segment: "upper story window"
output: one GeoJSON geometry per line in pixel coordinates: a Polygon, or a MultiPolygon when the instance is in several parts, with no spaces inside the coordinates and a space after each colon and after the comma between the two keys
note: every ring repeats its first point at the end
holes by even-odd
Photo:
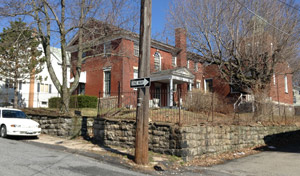
{"type": "Polygon", "coordinates": [[[139,55],[139,45],[136,43],[134,43],[134,56],[138,57],[139,55]]]}
{"type": "Polygon", "coordinates": [[[284,79],[285,85],[285,93],[288,93],[288,79],[286,75],[285,75],[284,79]]]}
{"type": "Polygon", "coordinates": [[[273,77],[273,83],[275,87],[276,84],[276,76],[274,72],[273,77]]]}
{"type": "Polygon", "coordinates": [[[189,70],[190,66],[190,60],[187,60],[187,67],[189,70]]]}
{"type": "Polygon", "coordinates": [[[159,52],[155,52],[154,57],[154,67],[156,71],[161,71],[161,56],[159,52]]]}
{"type": "Polygon", "coordinates": [[[196,61],[194,64],[194,71],[197,72],[198,70],[198,63],[196,61]]]}
{"type": "Polygon", "coordinates": [[[175,67],[177,66],[177,58],[178,57],[174,56],[172,58],[172,66],[175,67]]]}
{"type": "Polygon", "coordinates": [[[111,53],[111,48],[112,50],[111,43],[112,42],[107,42],[103,44],[103,53],[105,56],[109,56],[111,53]]]}

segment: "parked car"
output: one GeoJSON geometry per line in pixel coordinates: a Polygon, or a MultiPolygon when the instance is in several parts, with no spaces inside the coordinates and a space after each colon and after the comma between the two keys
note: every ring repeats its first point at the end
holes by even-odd
{"type": "Polygon", "coordinates": [[[35,136],[37,137],[41,132],[40,124],[28,118],[26,114],[22,111],[17,109],[5,108],[0,108],[0,136],[2,137],[6,137],[7,135],[20,136],[35,136]]]}

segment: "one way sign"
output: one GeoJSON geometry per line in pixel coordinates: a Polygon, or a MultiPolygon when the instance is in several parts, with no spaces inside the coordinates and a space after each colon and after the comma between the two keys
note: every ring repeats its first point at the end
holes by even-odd
{"type": "Polygon", "coordinates": [[[150,78],[140,78],[136,79],[130,80],[130,87],[133,88],[141,88],[150,86],[150,78]]]}

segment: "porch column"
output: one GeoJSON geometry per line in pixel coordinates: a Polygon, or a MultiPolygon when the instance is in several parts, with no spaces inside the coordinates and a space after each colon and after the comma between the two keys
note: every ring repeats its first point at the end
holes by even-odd
{"type": "Polygon", "coordinates": [[[192,83],[189,83],[189,91],[192,91],[192,83]]]}
{"type": "Polygon", "coordinates": [[[169,88],[170,86],[169,99],[169,106],[173,106],[173,79],[171,76],[170,81],[170,85],[169,88]]]}

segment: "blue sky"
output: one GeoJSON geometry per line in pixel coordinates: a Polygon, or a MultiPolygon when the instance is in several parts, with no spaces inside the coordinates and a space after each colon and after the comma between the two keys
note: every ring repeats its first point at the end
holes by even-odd
{"type": "MultiPolygon", "coordinates": [[[[152,34],[159,33],[163,32],[166,20],[165,22],[165,19],[166,15],[169,8],[169,3],[173,0],[152,0],[152,34]]],[[[294,1],[298,4],[300,4],[300,0],[296,0],[294,1]]]]}
{"type": "Polygon", "coordinates": [[[169,8],[169,4],[170,0],[152,0],[152,34],[159,33],[163,31],[165,23],[165,17],[169,8]]]}

